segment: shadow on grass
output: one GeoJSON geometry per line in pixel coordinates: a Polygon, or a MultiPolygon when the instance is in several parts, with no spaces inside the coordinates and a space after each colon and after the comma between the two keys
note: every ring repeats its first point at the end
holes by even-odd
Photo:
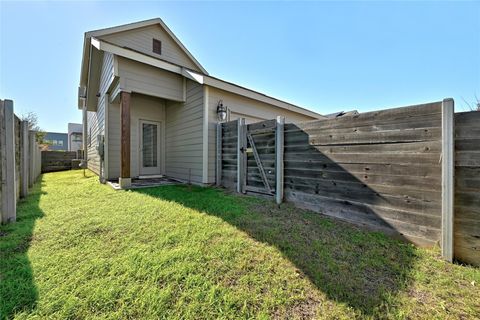
{"type": "Polygon", "coordinates": [[[330,299],[346,304],[360,314],[367,316],[380,316],[397,308],[395,296],[407,287],[410,281],[409,273],[416,258],[415,249],[412,245],[395,240],[379,233],[365,231],[346,223],[326,217],[316,213],[296,208],[284,203],[280,209],[272,202],[252,197],[233,195],[219,189],[184,186],[164,186],[156,188],[139,189],[135,191],[153,197],[176,202],[184,206],[221,218],[228,223],[247,233],[256,240],[276,247],[310,279],[312,283],[330,299]]]}
{"type": "Polygon", "coordinates": [[[31,190],[26,199],[20,200],[17,206],[17,222],[4,225],[0,225],[0,319],[8,319],[18,312],[32,310],[35,306],[38,296],[33,276],[33,271],[28,257],[27,252],[33,239],[33,231],[36,220],[42,217],[43,213],[39,206],[39,201],[44,192],[42,192],[43,181],[40,176],[39,180],[31,190]]]}

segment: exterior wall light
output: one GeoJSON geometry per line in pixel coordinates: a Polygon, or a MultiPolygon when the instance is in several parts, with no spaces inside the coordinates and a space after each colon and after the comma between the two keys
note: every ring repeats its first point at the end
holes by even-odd
{"type": "Polygon", "coordinates": [[[222,122],[226,121],[227,115],[227,107],[224,106],[222,100],[219,100],[218,104],[217,105],[217,117],[218,121],[222,122]]]}

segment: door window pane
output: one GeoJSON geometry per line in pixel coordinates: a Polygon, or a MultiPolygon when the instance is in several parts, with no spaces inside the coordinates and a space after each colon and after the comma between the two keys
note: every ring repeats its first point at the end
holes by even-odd
{"type": "Polygon", "coordinates": [[[144,123],[142,126],[143,148],[142,152],[143,160],[143,167],[157,167],[157,125],[153,124],[148,124],[144,123]]]}

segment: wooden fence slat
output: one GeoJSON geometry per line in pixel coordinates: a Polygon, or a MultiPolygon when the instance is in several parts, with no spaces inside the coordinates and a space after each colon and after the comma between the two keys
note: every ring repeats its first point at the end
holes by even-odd
{"type": "Polygon", "coordinates": [[[289,124],[288,123],[286,133],[307,132],[311,134],[320,133],[329,134],[368,133],[385,131],[402,130],[417,128],[417,129],[426,128],[437,128],[441,127],[441,113],[436,114],[430,114],[413,118],[410,118],[402,120],[397,120],[389,119],[381,123],[369,121],[357,122],[355,127],[352,123],[339,127],[328,127],[307,126],[300,124],[289,124]]]}
{"type": "Polygon", "coordinates": [[[415,120],[414,119],[425,115],[427,116],[441,113],[441,108],[442,102],[433,102],[428,104],[388,109],[363,113],[356,115],[343,117],[332,119],[324,119],[299,123],[295,124],[305,130],[310,127],[325,128],[341,128],[356,126],[360,124],[367,125],[376,125],[395,122],[402,122],[409,119],[415,120]]]}
{"type": "Polygon", "coordinates": [[[238,118],[237,149],[237,192],[241,193],[245,193],[246,179],[246,151],[245,153],[246,145],[245,118],[238,118]]]}
{"type": "Polygon", "coordinates": [[[283,202],[284,194],[284,139],[285,132],[284,134],[285,117],[277,116],[276,123],[276,127],[275,154],[276,156],[275,169],[276,182],[275,186],[276,190],[275,198],[278,205],[283,202]]]}
{"type": "Polygon", "coordinates": [[[308,132],[300,133],[294,133],[287,135],[285,141],[286,145],[297,144],[302,142],[314,145],[331,145],[366,144],[413,142],[418,142],[434,140],[438,140],[441,135],[441,128],[435,128],[424,128],[398,131],[394,130],[364,133],[344,134],[332,134],[328,135],[318,134],[308,134],[308,132]]]}
{"type": "Polygon", "coordinates": [[[267,191],[272,194],[272,190],[268,182],[268,180],[265,174],[262,163],[257,152],[254,141],[250,133],[248,131],[247,133],[247,138],[249,143],[250,143],[253,153],[256,164],[261,176],[263,182],[267,191]]]}

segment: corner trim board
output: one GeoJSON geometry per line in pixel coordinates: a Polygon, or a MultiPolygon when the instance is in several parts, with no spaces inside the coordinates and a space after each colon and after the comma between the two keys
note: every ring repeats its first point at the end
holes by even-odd
{"type": "Polygon", "coordinates": [[[209,147],[208,143],[209,127],[209,90],[208,86],[203,86],[203,106],[204,110],[203,119],[203,140],[202,138],[203,143],[202,154],[202,183],[207,184],[208,182],[208,155],[209,147]]]}

